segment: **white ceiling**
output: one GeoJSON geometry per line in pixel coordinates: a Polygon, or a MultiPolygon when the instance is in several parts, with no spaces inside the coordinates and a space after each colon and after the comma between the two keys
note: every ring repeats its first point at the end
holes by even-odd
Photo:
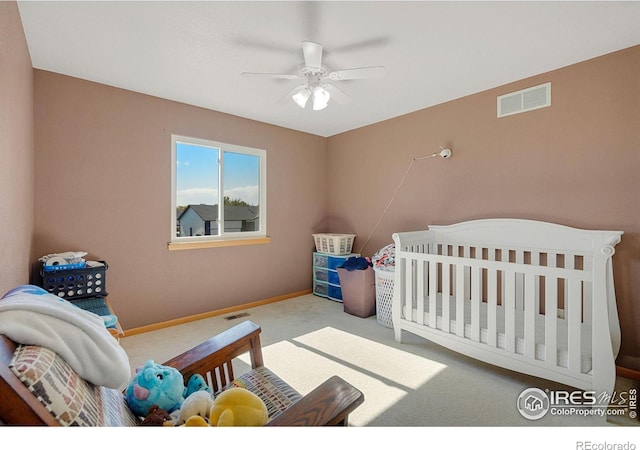
{"type": "Polygon", "coordinates": [[[640,2],[553,2],[363,1],[347,2],[199,1],[85,2],[21,1],[19,7],[34,67],[327,137],[625,48],[640,44],[640,2]],[[323,63],[331,70],[378,65],[386,66],[386,78],[336,82],[351,100],[343,105],[333,101],[323,111],[302,110],[291,101],[281,105],[277,102],[300,81],[241,77],[242,71],[293,73],[303,64],[301,44],[306,39],[324,45],[323,63]]]}

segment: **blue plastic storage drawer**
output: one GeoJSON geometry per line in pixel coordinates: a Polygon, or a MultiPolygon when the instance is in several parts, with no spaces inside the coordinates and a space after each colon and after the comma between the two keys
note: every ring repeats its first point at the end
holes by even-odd
{"type": "Polygon", "coordinates": [[[336,269],[341,266],[346,261],[347,257],[342,257],[328,256],[328,268],[331,269],[336,269]]]}
{"type": "Polygon", "coordinates": [[[333,299],[342,301],[342,292],[340,286],[328,285],[328,296],[333,299]]]}
{"type": "Polygon", "coordinates": [[[335,284],[339,285],[340,283],[339,275],[337,271],[328,271],[328,282],[332,284],[335,284]]]}

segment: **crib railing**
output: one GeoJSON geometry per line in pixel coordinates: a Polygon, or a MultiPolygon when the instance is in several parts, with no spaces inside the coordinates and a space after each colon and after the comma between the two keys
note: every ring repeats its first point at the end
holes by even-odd
{"type": "Polygon", "coordinates": [[[434,242],[434,233],[422,232],[394,233],[396,265],[392,320],[397,341],[401,341],[401,330],[406,330],[477,358],[476,348],[481,348],[482,358],[488,362],[584,389],[597,387],[602,390],[612,389],[615,378],[615,357],[619,348],[619,329],[611,266],[613,248],[621,233],[611,231],[605,238],[610,240],[594,250],[585,249],[584,238],[573,248],[569,245],[557,248],[505,247],[497,245],[470,245],[458,236],[434,242]]]}
{"type": "Polygon", "coordinates": [[[590,297],[582,294],[590,292],[591,272],[584,270],[530,265],[491,260],[457,257],[426,253],[406,253],[402,251],[396,254],[396,271],[401,279],[398,291],[403,318],[448,333],[510,352],[524,354],[527,358],[541,359],[551,366],[559,365],[557,353],[564,351],[568,353],[567,368],[573,372],[580,372],[583,355],[590,357],[591,349],[582,347],[582,324],[590,322],[590,297]],[[544,321],[543,336],[535,321],[541,317],[544,321]],[[566,328],[558,328],[558,320],[566,320],[566,328]],[[544,355],[536,354],[536,346],[544,348],[544,355]],[[498,334],[503,334],[503,343],[499,345],[498,334]],[[567,348],[560,347],[560,342],[566,342],[567,348]]]}

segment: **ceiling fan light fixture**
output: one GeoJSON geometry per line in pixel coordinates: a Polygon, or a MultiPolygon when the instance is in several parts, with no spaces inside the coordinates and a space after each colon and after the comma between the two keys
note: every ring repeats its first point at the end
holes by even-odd
{"type": "Polygon", "coordinates": [[[313,90],[313,110],[321,110],[327,107],[330,98],[330,94],[327,90],[320,86],[316,86],[313,90]]]}
{"type": "Polygon", "coordinates": [[[293,93],[292,98],[296,104],[302,108],[305,108],[306,104],[308,100],[311,95],[311,93],[309,89],[305,87],[294,94],[293,93]]]}
{"type": "Polygon", "coordinates": [[[312,98],[312,108],[316,111],[326,108],[332,95],[326,88],[330,89],[334,96],[334,101],[341,103],[346,101],[346,94],[334,85],[331,81],[353,80],[383,77],[386,72],[384,66],[360,67],[335,71],[331,71],[322,64],[323,46],[317,43],[309,41],[303,41],[302,45],[304,64],[296,73],[273,73],[243,72],[242,76],[255,77],[261,77],[292,80],[306,80],[301,84],[295,87],[277,101],[282,104],[288,102],[290,98],[300,107],[304,109],[312,98]]]}

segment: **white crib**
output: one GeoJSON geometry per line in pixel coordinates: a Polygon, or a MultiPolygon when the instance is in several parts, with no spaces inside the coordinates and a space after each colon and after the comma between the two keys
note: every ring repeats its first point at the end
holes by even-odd
{"type": "Polygon", "coordinates": [[[613,393],[615,381],[615,360],[620,347],[620,331],[613,280],[612,254],[623,233],[619,231],[583,230],[545,222],[516,219],[484,219],[443,226],[430,226],[428,230],[393,234],[396,261],[392,310],[392,320],[396,342],[400,342],[404,330],[471,357],[502,367],[586,390],[613,393]]]}

